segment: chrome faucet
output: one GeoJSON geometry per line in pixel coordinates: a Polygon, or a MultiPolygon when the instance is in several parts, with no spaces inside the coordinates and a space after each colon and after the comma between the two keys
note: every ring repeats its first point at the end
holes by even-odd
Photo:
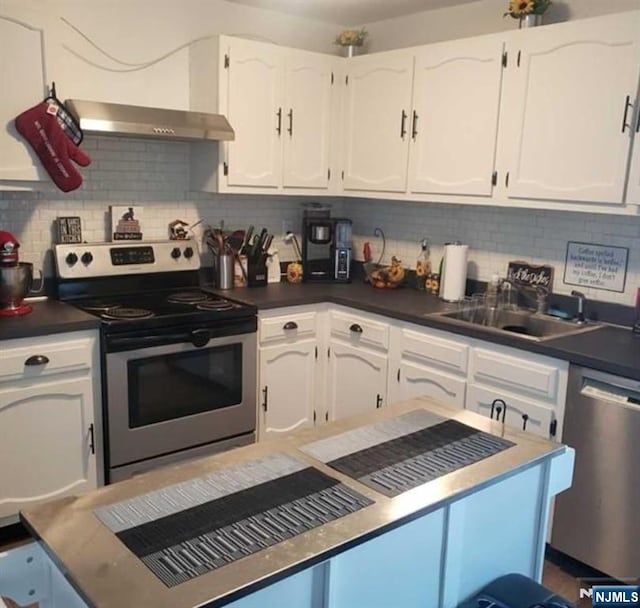
{"type": "Polygon", "coordinates": [[[549,291],[546,287],[540,286],[525,286],[509,278],[505,278],[501,280],[502,285],[507,284],[531,303],[535,304],[536,313],[543,314],[547,312],[547,299],[549,295],[549,291]],[[531,296],[531,291],[535,291],[535,296],[531,296]]]}
{"type": "Polygon", "coordinates": [[[575,323],[581,325],[587,323],[584,312],[584,307],[586,296],[581,292],[574,290],[571,291],[571,296],[578,298],[578,308],[575,323]]]}

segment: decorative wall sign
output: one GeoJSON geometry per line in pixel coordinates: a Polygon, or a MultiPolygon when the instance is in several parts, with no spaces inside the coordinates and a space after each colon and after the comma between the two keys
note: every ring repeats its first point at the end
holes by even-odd
{"type": "Polygon", "coordinates": [[[568,242],[567,249],[564,279],[565,284],[573,285],[615,292],[624,292],[628,261],[628,248],[577,242],[568,242]]]}
{"type": "Polygon", "coordinates": [[[508,278],[524,286],[533,287],[543,287],[550,291],[552,290],[554,269],[551,265],[533,265],[523,261],[511,261],[508,265],[508,278]]]}
{"type": "Polygon", "coordinates": [[[57,243],[61,244],[70,243],[82,243],[81,221],[80,217],[75,216],[73,217],[56,217],[56,231],[57,243]]]}
{"type": "Polygon", "coordinates": [[[115,241],[120,240],[142,240],[143,237],[141,225],[142,207],[126,206],[111,206],[112,239],[115,241]]]}

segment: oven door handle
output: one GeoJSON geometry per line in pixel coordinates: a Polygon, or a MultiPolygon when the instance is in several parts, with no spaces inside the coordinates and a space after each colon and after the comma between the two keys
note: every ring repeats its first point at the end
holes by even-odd
{"type": "Polygon", "coordinates": [[[109,339],[109,346],[118,348],[159,346],[174,343],[190,343],[196,347],[201,347],[206,346],[212,337],[210,331],[206,329],[197,329],[189,332],[170,334],[164,334],[136,337],[125,337],[119,338],[113,337],[109,339]]]}
{"type": "Polygon", "coordinates": [[[183,332],[184,333],[155,335],[132,337],[108,337],[108,347],[126,350],[133,348],[137,349],[143,347],[160,346],[168,344],[184,342],[192,342],[191,333],[183,332]]]}

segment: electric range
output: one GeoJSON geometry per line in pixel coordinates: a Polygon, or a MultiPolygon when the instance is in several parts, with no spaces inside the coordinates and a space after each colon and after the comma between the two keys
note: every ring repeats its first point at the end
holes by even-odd
{"type": "Polygon", "coordinates": [[[101,319],[101,352],[106,454],[105,473],[107,481],[116,481],[156,467],[255,442],[257,366],[257,312],[255,307],[208,293],[199,287],[200,258],[195,240],[157,242],[57,245],[55,249],[58,298],[101,319]]]}

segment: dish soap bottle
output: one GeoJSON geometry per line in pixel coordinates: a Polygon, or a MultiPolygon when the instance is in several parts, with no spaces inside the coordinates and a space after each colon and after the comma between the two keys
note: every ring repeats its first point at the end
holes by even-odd
{"type": "Polygon", "coordinates": [[[419,289],[425,289],[425,285],[427,278],[431,273],[432,268],[430,258],[429,244],[427,239],[423,239],[421,242],[421,251],[417,259],[416,266],[416,287],[419,289]]]}

